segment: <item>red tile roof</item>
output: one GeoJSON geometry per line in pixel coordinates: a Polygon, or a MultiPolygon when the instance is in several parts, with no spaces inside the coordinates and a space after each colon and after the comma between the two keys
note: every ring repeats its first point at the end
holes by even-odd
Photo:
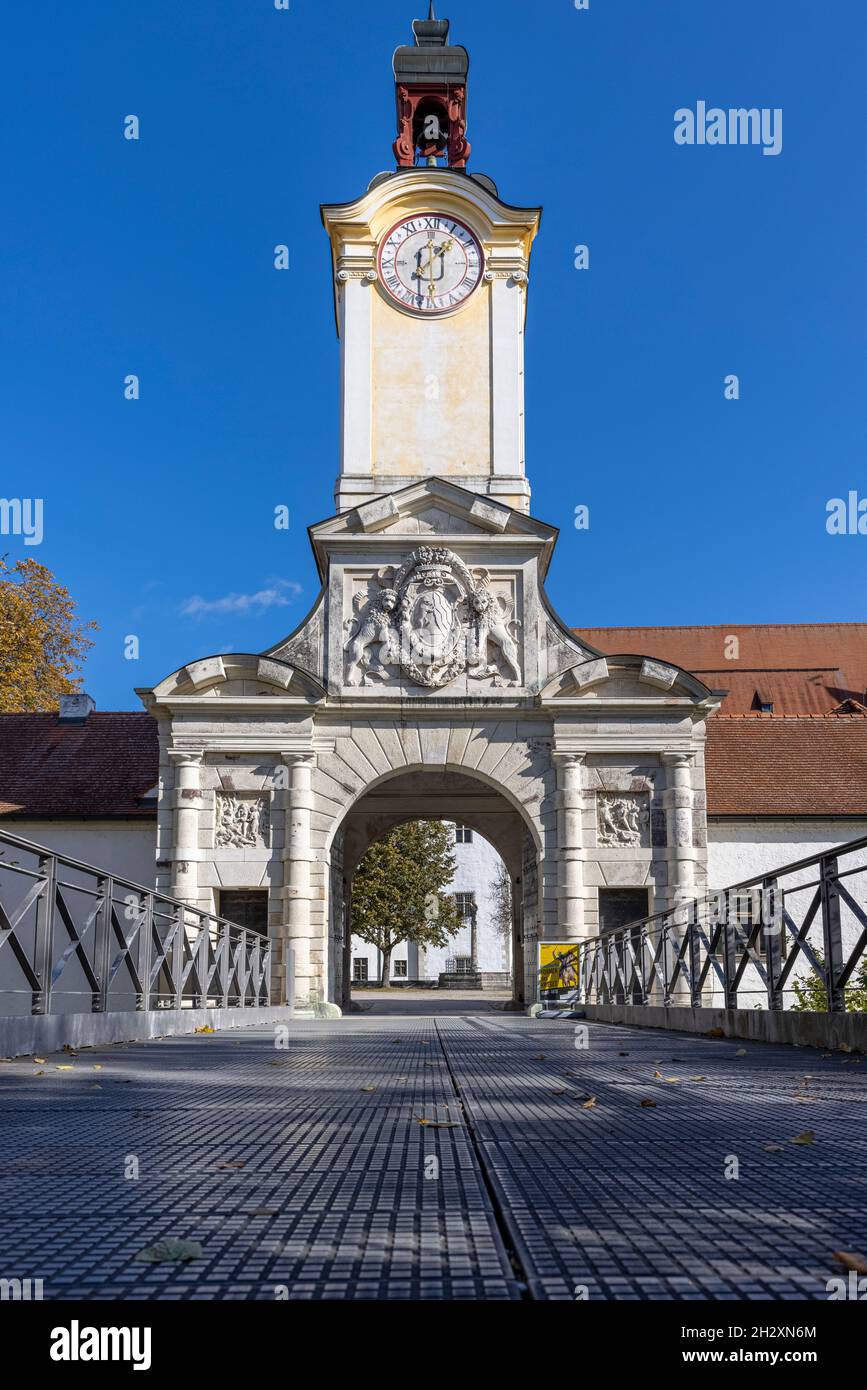
{"type": "Polygon", "coordinates": [[[767,716],[754,719],[715,717],[709,721],[706,754],[708,816],[867,816],[867,719],[860,716],[849,718],[800,718],[767,716]]]}
{"type": "Polygon", "coordinates": [[[95,712],[83,723],[61,723],[56,713],[0,715],[0,814],[39,817],[153,817],[156,801],[142,801],[158,781],[158,738],[156,721],[146,713],[95,712]]]}
{"type": "Polygon", "coordinates": [[[576,633],[604,653],[652,656],[691,671],[712,688],[729,691],[718,714],[709,719],[706,755],[709,816],[867,816],[867,623],[842,624],[730,625],[703,627],[580,628],[576,633]],[[772,703],[773,714],[760,712],[759,702],[772,703]]]}
{"type": "Polygon", "coordinates": [[[840,704],[852,699],[867,704],[867,623],[840,624],[724,625],[705,627],[628,627],[575,629],[579,636],[605,653],[646,655],[675,664],[697,675],[711,688],[729,691],[722,710],[729,714],[757,713],[757,696],[774,704],[774,714],[831,714],[840,704]]]}

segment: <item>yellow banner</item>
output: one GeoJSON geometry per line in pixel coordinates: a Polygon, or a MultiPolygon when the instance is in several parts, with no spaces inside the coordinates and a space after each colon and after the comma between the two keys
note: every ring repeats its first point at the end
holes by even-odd
{"type": "Polygon", "coordinates": [[[544,994],[569,991],[579,987],[579,957],[577,944],[573,942],[544,942],[539,944],[540,991],[544,994]]]}

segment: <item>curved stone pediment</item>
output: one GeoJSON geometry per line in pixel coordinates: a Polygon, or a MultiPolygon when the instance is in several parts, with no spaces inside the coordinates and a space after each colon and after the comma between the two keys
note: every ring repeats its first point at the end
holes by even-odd
{"type": "Polygon", "coordinates": [[[577,699],[585,699],[589,702],[619,702],[658,703],[662,698],[701,706],[706,714],[718,704],[718,696],[695,676],[683,669],[642,656],[624,655],[599,655],[573,665],[557,674],[542,691],[543,701],[573,702],[577,699]]]}
{"type": "Polygon", "coordinates": [[[172,673],[146,694],[150,706],[170,701],[190,699],[239,700],[263,698],[286,699],[320,697],[323,693],[306,673],[299,671],[287,662],[274,657],[255,654],[222,654],[213,657],[198,659],[172,673]]]}

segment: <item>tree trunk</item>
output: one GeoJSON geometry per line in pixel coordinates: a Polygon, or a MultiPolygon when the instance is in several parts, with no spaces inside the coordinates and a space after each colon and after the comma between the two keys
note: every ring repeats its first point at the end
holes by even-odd
{"type": "Polygon", "coordinates": [[[380,988],[390,988],[390,967],[392,951],[390,948],[387,952],[382,951],[382,961],[380,983],[380,988]]]}

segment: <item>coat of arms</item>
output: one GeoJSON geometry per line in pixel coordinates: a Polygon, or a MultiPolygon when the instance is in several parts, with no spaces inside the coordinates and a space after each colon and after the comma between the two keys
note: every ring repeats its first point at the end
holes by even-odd
{"type": "Polygon", "coordinates": [[[511,602],[491,589],[489,572],[480,568],[471,572],[460,558],[445,548],[419,547],[396,572],[392,567],[380,571],[368,600],[357,594],[347,649],[346,684],[352,686],[371,684],[374,680],[392,680],[399,669],[419,685],[438,689],[462,674],[478,679],[490,677],[493,684],[521,685],[521,675],[511,602]],[[489,659],[492,646],[501,664],[489,659]]]}

